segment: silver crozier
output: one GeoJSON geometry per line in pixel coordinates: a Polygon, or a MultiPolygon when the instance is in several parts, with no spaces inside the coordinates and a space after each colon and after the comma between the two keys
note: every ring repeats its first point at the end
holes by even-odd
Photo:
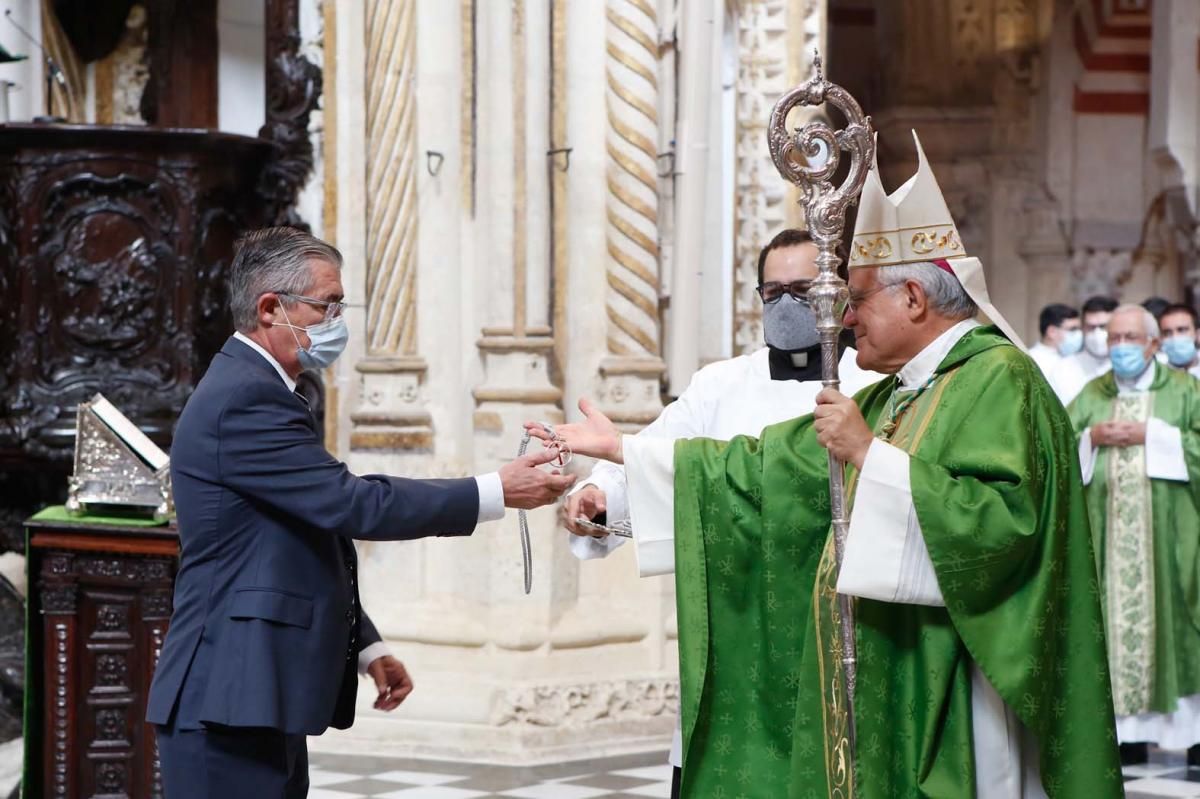
{"type": "MultiPolygon", "coordinates": [[[[838,389],[838,338],[842,329],[841,318],[847,296],[846,282],[837,274],[840,258],[836,252],[842,237],[848,207],[857,201],[874,158],[874,139],[869,117],[865,117],[857,101],[847,91],[823,78],[820,56],[814,58],[814,76],[782,97],[772,111],[768,131],[770,154],[782,177],[801,188],[808,230],[819,250],[816,262],[820,271],[807,296],[815,312],[822,350],[822,385],[838,389]],[[789,133],[787,125],[788,114],[798,106],[819,106],[824,104],[842,114],[847,126],[837,131],[819,118],[789,133]],[[832,182],[844,155],[850,161],[845,177],[837,187],[832,182]]],[[[848,596],[838,595],[840,623],[838,634],[845,677],[844,683],[837,687],[847,715],[847,740],[834,743],[841,752],[845,777],[852,782],[855,733],[853,707],[856,679],[856,647],[853,605],[848,596]]],[[[830,499],[837,570],[840,574],[848,528],[843,462],[829,454],[830,499]]]]}

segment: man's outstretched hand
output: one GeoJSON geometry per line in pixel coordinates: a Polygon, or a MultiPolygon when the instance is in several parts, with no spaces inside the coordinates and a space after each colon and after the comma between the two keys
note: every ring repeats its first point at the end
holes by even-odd
{"type": "MultiPolygon", "coordinates": [[[[585,418],[583,422],[557,425],[552,428],[558,441],[565,444],[572,453],[607,460],[618,464],[623,463],[623,457],[620,432],[612,421],[597,409],[586,399],[580,399],[578,406],[585,418]]],[[[528,421],[525,426],[532,436],[537,438],[548,444],[555,438],[538,423],[528,421]]]]}
{"type": "Polygon", "coordinates": [[[538,467],[555,460],[559,455],[556,451],[549,449],[521,456],[500,468],[498,473],[503,487],[504,505],[509,508],[528,510],[553,503],[578,479],[572,475],[563,475],[557,471],[544,471],[538,467]]]}

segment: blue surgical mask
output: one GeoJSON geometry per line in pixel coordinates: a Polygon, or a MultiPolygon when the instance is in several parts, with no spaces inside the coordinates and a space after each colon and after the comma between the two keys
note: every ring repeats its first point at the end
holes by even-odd
{"type": "Polygon", "coordinates": [[[1080,352],[1083,347],[1084,339],[1082,330],[1077,329],[1073,330],[1065,331],[1057,347],[1057,352],[1064,357],[1068,357],[1080,352]]]}
{"type": "MultiPolygon", "coordinates": [[[[348,341],[348,329],[343,316],[339,316],[308,327],[298,327],[287,323],[282,325],[292,329],[297,342],[297,358],[302,369],[320,370],[330,367],[344,351],[348,341]],[[310,339],[310,346],[306,349],[301,346],[295,332],[296,329],[304,330],[310,339]]],[[[280,306],[287,320],[287,311],[280,306]]]]}
{"type": "Polygon", "coordinates": [[[1141,375],[1147,367],[1147,361],[1143,346],[1132,343],[1121,343],[1109,348],[1109,355],[1115,376],[1124,380],[1131,380],[1141,375]]]}
{"type": "Polygon", "coordinates": [[[1194,337],[1186,335],[1169,337],[1163,341],[1163,350],[1166,355],[1170,365],[1179,368],[1187,367],[1196,359],[1197,347],[1194,337]]]}

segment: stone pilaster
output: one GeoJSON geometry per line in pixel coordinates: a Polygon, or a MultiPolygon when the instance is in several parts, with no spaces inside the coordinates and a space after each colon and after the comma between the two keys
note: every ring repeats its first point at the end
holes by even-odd
{"type": "Polygon", "coordinates": [[[428,367],[418,351],[417,255],[418,251],[416,38],[417,0],[379,0],[366,5],[366,167],[367,355],[357,366],[362,381],[359,407],[351,416],[350,446],[353,450],[426,451],[433,447],[432,420],[422,398],[422,383],[428,367]]]}

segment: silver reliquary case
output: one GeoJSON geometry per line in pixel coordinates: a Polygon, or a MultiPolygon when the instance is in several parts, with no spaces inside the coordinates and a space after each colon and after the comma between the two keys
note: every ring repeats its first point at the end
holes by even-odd
{"type": "Polygon", "coordinates": [[[174,512],[169,475],[169,456],[99,393],[78,407],[74,473],[69,480],[66,508],[71,514],[96,513],[140,513],[165,522],[174,512]]]}

